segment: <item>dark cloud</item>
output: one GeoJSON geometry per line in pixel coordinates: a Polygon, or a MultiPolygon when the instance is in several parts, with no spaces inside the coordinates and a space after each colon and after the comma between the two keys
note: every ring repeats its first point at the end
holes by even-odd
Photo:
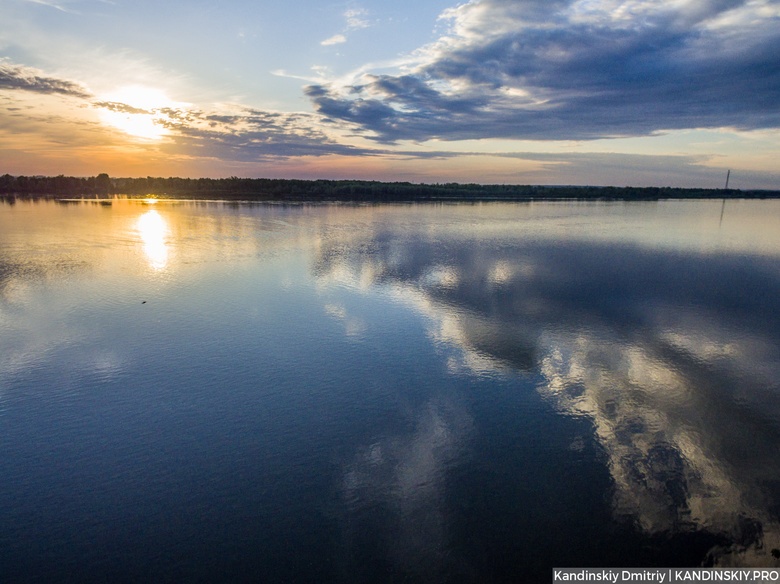
{"type": "Polygon", "coordinates": [[[114,112],[130,114],[151,114],[152,112],[146,109],[138,108],[119,102],[112,102],[100,101],[92,103],[96,107],[106,109],[114,112]]]}
{"type": "Polygon", "coordinates": [[[81,85],[70,81],[44,75],[41,71],[34,68],[11,64],[6,62],[0,62],[0,89],[9,89],[22,90],[45,94],[55,94],[87,99],[92,97],[88,90],[81,85]]]}
{"type": "MultiPolygon", "coordinates": [[[[359,124],[383,143],[398,140],[508,138],[545,139],[585,139],[648,134],[659,130],[731,126],[741,129],[780,127],[780,60],[780,17],[758,12],[762,7],[739,0],[692,2],[673,7],[653,2],[603,3],[476,0],[450,11],[454,33],[425,49],[427,60],[411,73],[401,75],[363,76],[350,86],[318,85],[307,87],[307,95],[323,115],[359,124]]],[[[764,8],[780,13],[777,2],[769,1],[764,8]]]]}
{"type": "Polygon", "coordinates": [[[183,149],[193,155],[214,157],[227,160],[250,162],[266,158],[283,158],[299,156],[323,156],[327,155],[364,156],[378,153],[374,150],[355,147],[338,142],[318,129],[320,116],[309,114],[270,112],[248,108],[229,113],[220,113],[167,108],[156,111],[161,116],[159,122],[173,130],[173,147],[178,153],[183,149]]]}
{"type": "Polygon", "coordinates": [[[350,146],[331,141],[318,141],[299,136],[252,131],[233,134],[187,127],[179,129],[179,133],[174,138],[174,150],[179,153],[183,151],[202,156],[209,156],[226,160],[250,162],[268,158],[284,158],[300,156],[323,156],[327,155],[362,156],[371,155],[374,151],[350,146]]]}

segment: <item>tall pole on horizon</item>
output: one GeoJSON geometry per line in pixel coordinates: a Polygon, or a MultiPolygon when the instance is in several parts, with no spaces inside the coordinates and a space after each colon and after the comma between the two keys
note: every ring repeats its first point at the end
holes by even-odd
{"type": "MultiPolygon", "coordinates": [[[[723,217],[725,212],[726,196],[724,192],[724,198],[723,198],[721,211],[720,218],[719,227],[722,226],[723,217]]],[[[727,174],[726,181],[724,190],[728,191],[728,187],[730,175],[730,168],[727,172],[727,174]]]]}

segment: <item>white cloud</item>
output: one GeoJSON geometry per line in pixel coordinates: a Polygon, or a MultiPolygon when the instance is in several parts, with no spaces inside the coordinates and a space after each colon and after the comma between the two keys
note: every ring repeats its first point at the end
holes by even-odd
{"type": "Polygon", "coordinates": [[[46,6],[53,8],[62,12],[74,12],[67,9],[61,5],[54,2],[43,0],[25,0],[28,2],[41,5],[46,6]]]}
{"type": "Polygon", "coordinates": [[[368,11],[363,8],[352,8],[345,11],[343,15],[346,21],[346,25],[342,33],[337,34],[319,43],[324,46],[328,46],[348,42],[345,33],[370,27],[371,23],[367,19],[368,11]]]}
{"type": "Polygon", "coordinates": [[[323,46],[327,46],[345,43],[347,40],[346,36],[342,34],[337,34],[324,40],[320,44],[323,46]]]}
{"type": "Polygon", "coordinates": [[[368,11],[363,8],[354,8],[346,11],[344,14],[347,24],[347,30],[357,30],[370,27],[370,23],[366,18],[368,11]]]}

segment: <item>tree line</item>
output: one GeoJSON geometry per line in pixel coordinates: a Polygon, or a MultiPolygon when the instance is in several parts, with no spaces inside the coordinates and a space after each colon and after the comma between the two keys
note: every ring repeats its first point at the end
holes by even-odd
{"type": "Polygon", "coordinates": [[[636,200],[722,198],[780,198],[780,191],[659,187],[546,186],[536,185],[496,185],[449,183],[417,184],[419,183],[345,180],[256,179],[233,177],[220,179],[171,177],[113,178],[104,172],[93,177],[41,176],[14,176],[7,174],[0,176],[0,194],[11,196],[27,196],[65,198],[124,196],[267,201],[327,201],[376,202],[442,200],[471,200],[475,201],[553,199],[636,200]]]}

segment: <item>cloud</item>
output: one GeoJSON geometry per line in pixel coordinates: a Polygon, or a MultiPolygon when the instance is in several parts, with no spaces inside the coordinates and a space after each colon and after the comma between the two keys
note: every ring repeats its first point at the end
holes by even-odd
{"type": "MultiPolygon", "coordinates": [[[[355,137],[369,135],[369,125],[379,119],[387,119],[386,136],[395,131],[400,138],[403,128],[392,128],[397,113],[392,106],[375,99],[353,105],[332,97],[325,85],[309,85],[308,96],[321,102],[320,113],[267,111],[234,104],[216,104],[208,107],[179,104],[172,107],[138,107],[115,98],[99,100],[81,83],[7,61],[0,61],[0,90],[4,90],[0,110],[5,112],[4,147],[19,150],[22,143],[32,145],[37,135],[45,151],[95,145],[100,148],[120,142],[126,146],[134,141],[122,142],[122,127],[95,118],[94,111],[104,111],[167,128],[164,139],[157,146],[169,155],[180,154],[192,159],[207,159],[224,163],[276,162],[297,158],[370,157],[378,164],[394,166],[393,180],[437,182],[445,178],[441,167],[434,168],[425,161],[449,161],[450,169],[460,179],[471,180],[470,168],[493,166],[491,182],[577,184],[660,185],[707,186],[722,186],[726,170],[717,167],[717,158],[701,156],[658,156],[609,153],[568,152],[564,153],[457,151],[355,146],[355,137]],[[43,109],[38,101],[49,100],[43,109]]],[[[414,74],[399,76],[376,77],[375,90],[397,94],[404,93],[432,113],[419,123],[444,123],[455,116],[481,118],[481,108],[490,105],[486,97],[478,108],[474,101],[455,95],[445,96],[414,74]]],[[[777,174],[742,170],[732,175],[732,184],[738,188],[777,188],[777,174]]],[[[360,170],[344,164],[337,176],[351,176],[360,170]]],[[[317,172],[323,176],[336,170],[321,168],[317,172]]]]}
{"type": "MultiPolygon", "coordinates": [[[[533,183],[554,175],[558,184],[568,184],[652,186],[709,186],[713,188],[722,186],[721,179],[725,179],[725,170],[705,165],[712,159],[706,156],[662,155],[647,155],[610,152],[575,152],[557,153],[519,152],[496,155],[498,156],[538,162],[541,166],[538,171],[531,171],[527,173],[528,182],[533,183]]],[[[750,177],[767,188],[777,180],[775,176],[768,177],[762,182],[758,176],[750,177]]],[[[740,173],[742,179],[748,178],[740,173]]]]}
{"type": "Polygon", "coordinates": [[[235,104],[216,104],[210,107],[197,107],[186,104],[163,107],[138,107],[115,98],[110,100],[98,99],[82,84],[50,75],[31,67],[0,61],[0,91],[5,90],[0,112],[6,111],[5,130],[0,139],[8,147],[15,148],[21,138],[29,150],[35,144],[43,144],[47,149],[81,147],[91,144],[105,147],[112,144],[137,145],[137,141],[127,129],[140,124],[165,128],[164,137],[155,147],[169,154],[216,160],[227,163],[336,155],[350,157],[382,154],[382,150],[357,147],[342,142],[341,135],[348,129],[344,123],[330,123],[319,114],[266,111],[235,104]],[[94,112],[118,114],[126,124],[116,125],[102,115],[97,120],[94,112]],[[48,104],[47,109],[42,109],[36,96],[60,102],[48,104]]]}
{"type": "Polygon", "coordinates": [[[337,34],[324,40],[320,44],[323,46],[328,46],[332,45],[345,43],[347,39],[345,35],[341,34],[337,34]]]}
{"type": "Polygon", "coordinates": [[[348,30],[356,30],[370,27],[370,22],[367,20],[368,12],[365,8],[353,8],[345,11],[344,16],[346,20],[348,30]]]}
{"type": "Polygon", "coordinates": [[[343,32],[332,36],[319,43],[324,46],[347,43],[347,38],[344,33],[362,29],[372,26],[367,19],[368,12],[366,9],[357,7],[346,10],[343,15],[346,22],[343,32]]]}
{"type": "Polygon", "coordinates": [[[92,94],[82,85],[75,82],[45,75],[42,71],[31,67],[22,66],[0,61],[0,90],[4,89],[21,90],[44,94],[56,94],[86,99],[92,98],[92,94]]]}
{"type": "Polygon", "coordinates": [[[110,101],[99,101],[92,104],[96,107],[106,109],[115,112],[129,114],[137,114],[148,115],[153,113],[153,110],[149,110],[135,107],[123,103],[110,101]]]}
{"type": "MultiPolygon", "coordinates": [[[[29,3],[46,6],[65,13],[79,15],[79,12],[69,8],[66,6],[73,1],[71,0],[65,0],[62,2],[57,2],[50,0],[23,0],[29,3]]],[[[117,5],[113,0],[95,0],[99,3],[111,5],[117,5]]]]}
{"type": "Polygon", "coordinates": [[[60,4],[52,2],[45,0],[25,0],[28,2],[41,5],[50,7],[62,12],[72,12],[60,4]]]}
{"type": "Polygon", "coordinates": [[[160,122],[171,130],[172,147],[178,152],[184,151],[196,155],[236,161],[249,161],[272,157],[283,158],[299,156],[322,156],[335,154],[349,156],[369,156],[379,151],[356,147],[338,142],[324,131],[321,117],[315,114],[272,112],[237,106],[229,106],[220,111],[208,111],[197,109],[162,108],[151,112],[159,116],[160,122]]]}
{"type": "Polygon", "coordinates": [[[633,0],[555,0],[549,3],[532,0],[472,0],[441,15],[450,28],[439,40],[417,51],[418,65],[393,75],[358,73],[350,83],[312,84],[305,91],[321,114],[359,124],[381,142],[390,143],[400,140],[511,138],[532,139],[589,139],[642,135],[671,129],[718,127],[749,129],[780,127],[780,113],[775,106],[780,100],[780,4],[775,0],[723,0],[705,3],[687,0],[672,4],[633,0]]]}

